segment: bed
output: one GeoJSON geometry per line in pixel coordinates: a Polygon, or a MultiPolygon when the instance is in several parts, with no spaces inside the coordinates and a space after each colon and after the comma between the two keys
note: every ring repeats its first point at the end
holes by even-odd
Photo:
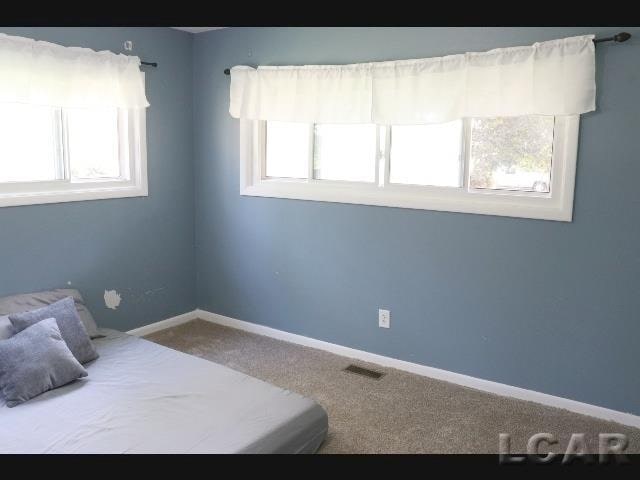
{"type": "Polygon", "coordinates": [[[45,393],[17,407],[8,408],[0,397],[0,453],[313,453],[319,448],[327,433],[328,420],[325,410],[312,400],[212,362],[173,350],[121,332],[102,329],[103,337],[93,341],[101,357],[86,366],[89,376],[57,389],[45,393]]]}

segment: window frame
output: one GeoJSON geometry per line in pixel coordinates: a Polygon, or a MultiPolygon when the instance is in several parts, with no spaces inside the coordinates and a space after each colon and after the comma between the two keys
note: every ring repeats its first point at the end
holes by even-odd
{"type": "MultiPolygon", "coordinates": [[[[119,145],[121,168],[121,177],[117,179],[73,179],[71,175],[67,148],[62,148],[62,168],[64,172],[63,179],[49,181],[40,181],[0,183],[0,207],[55,203],[129,197],[148,196],[146,137],[146,114],[145,109],[120,110],[118,112],[119,145]]],[[[62,143],[67,144],[66,131],[63,127],[62,143]]],[[[64,118],[64,109],[59,116],[64,118]]]]}
{"type": "MultiPolygon", "coordinates": [[[[56,167],[61,175],[61,179],[50,181],[39,181],[0,183],[0,207],[7,207],[118,198],[141,197],[148,197],[147,143],[146,108],[128,109],[118,109],[118,146],[121,177],[117,179],[72,179],[68,155],[68,141],[64,108],[58,108],[56,113],[58,117],[57,127],[59,131],[57,149],[56,167]]],[[[143,85],[145,81],[145,73],[141,72],[143,85]]]]}
{"type": "Polygon", "coordinates": [[[503,216],[572,222],[579,125],[580,115],[555,116],[550,194],[545,193],[498,190],[468,189],[468,143],[470,139],[469,119],[463,120],[463,137],[462,160],[463,182],[462,187],[430,186],[394,184],[389,184],[390,126],[378,126],[386,129],[384,150],[378,148],[376,175],[376,183],[312,179],[313,159],[311,157],[309,177],[305,179],[283,178],[269,178],[262,176],[265,169],[266,121],[240,120],[240,194],[244,196],[268,197],[381,206],[503,216]]]}

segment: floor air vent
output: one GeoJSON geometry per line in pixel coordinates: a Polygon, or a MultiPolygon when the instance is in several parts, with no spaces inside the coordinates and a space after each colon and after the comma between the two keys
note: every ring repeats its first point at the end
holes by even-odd
{"type": "Polygon", "coordinates": [[[355,365],[352,364],[348,366],[343,370],[345,371],[363,376],[364,376],[378,380],[384,375],[384,373],[372,370],[355,365]]]}

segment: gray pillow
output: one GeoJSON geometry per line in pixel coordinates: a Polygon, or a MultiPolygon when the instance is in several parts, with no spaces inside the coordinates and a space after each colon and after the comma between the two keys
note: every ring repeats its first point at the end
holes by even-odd
{"type": "Polygon", "coordinates": [[[0,316],[0,340],[6,339],[11,337],[13,334],[13,329],[10,322],[8,318],[8,316],[0,316]]]}
{"type": "Polygon", "coordinates": [[[62,337],[77,360],[83,364],[99,357],[89,337],[74,305],[74,300],[71,296],[64,299],[47,306],[32,311],[9,315],[9,319],[15,333],[20,332],[42,320],[50,318],[56,319],[62,337]]]}
{"type": "Polygon", "coordinates": [[[54,290],[15,295],[0,298],[0,316],[13,314],[36,309],[53,303],[57,301],[70,296],[74,298],[76,308],[88,334],[92,338],[99,336],[96,323],[92,315],[86,306],[83,298],[79,291],[75,289],[58,289],[54,290]]]}
{"type": "Polygon", "coordinates": [[[47,391],[69,383],[79,378],[87,376],[87,372],[74,357],[62,337],[55,318],[49,318],[39,322],[6,340],[0,340],[0,390],[2,391],[7,407],[13,407],[47,391]]]}

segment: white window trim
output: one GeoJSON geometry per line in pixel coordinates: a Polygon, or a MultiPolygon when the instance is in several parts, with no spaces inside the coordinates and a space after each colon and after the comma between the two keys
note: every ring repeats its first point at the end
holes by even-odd
{"type": "MultiPolygon", "coordinates": [[[[269,197],[420,209],[563,221],[571,222],[572,218],[579,124],[579,115],[556,117],[551,176],[551,195],[522,192],[490,190],[477,190],[469,191],[465,188],[417,186],[387,184],[383,181],[370,184],[307,179],[280,179],[263,177],[265,144],[266,136],[265,121],[240,120],[240,194],[246,196],[269,197]]],[[[385,168],[380,168],[388,178],[388,162],[381,158],[385,168]]]]}

